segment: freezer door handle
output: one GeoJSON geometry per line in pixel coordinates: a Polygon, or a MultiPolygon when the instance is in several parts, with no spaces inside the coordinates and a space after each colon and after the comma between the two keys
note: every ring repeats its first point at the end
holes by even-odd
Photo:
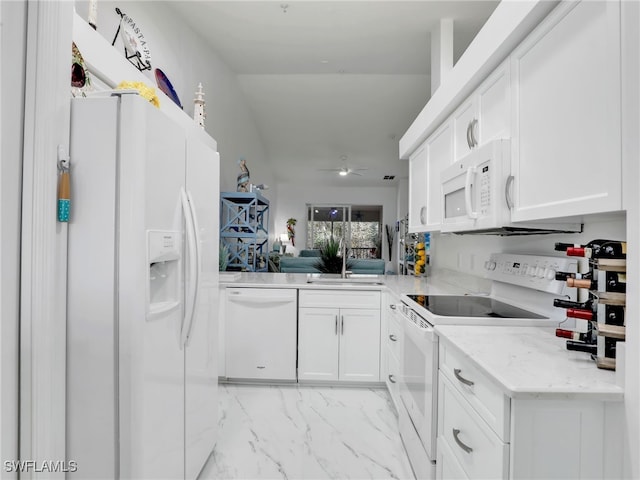
{"type": "Polygon", "coordinates": [[[197,232],[195,227],[193,213],[188,196],[185,190],[181,188],[181,199],[183,212],[185,220],[185,225],[187,245],[186,250],[188,258],[188,267],[186,277],[185,310],[181,331],[181,348],[185,346],[193,320],[197,298],[198,282],[199,271],[198,258],[197,232]]]}
{"type": "Polygon", "coordinates": [[[189,344],[194,321],[197,313],[201,282],[202,272],[202,257],[200,231],[198,219],[193,198],[190,191],[187,191],[187,196],[193,221],[193,228],[195,243],[195,249],[196,265],[194,286],[192,314],[186,329],[186,335],[184,339],[185,347],[189,344]]]}

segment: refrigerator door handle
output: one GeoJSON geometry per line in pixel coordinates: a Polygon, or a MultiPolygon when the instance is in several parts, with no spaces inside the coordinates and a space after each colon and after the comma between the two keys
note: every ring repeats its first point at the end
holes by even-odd
{"type": "Polygon", "coordinates": [[[180,348],[184,348],[188,327],[186,322],[190,323],[193,316],[193,309],[194,305],[193,298],[195,294],[196,284],[194,281],[194,276],[197,269],[196,250],[197,247],[194,232],[194,225],[188,198],[183,187],[180,194],[181,196],[181,201],[185,222],[185,228],[186,242],[185,255],[188,255],[188,268],[185,277],[185,281],[186,289],[184,303],[185,301],[185,310],[180,333],[181,339],[180,348]]]}
{"type": "Polygon", "coordinates": [[[191,194],[188,190],[186,193],[191,214],[193,230],[193,234],[195,247],[195,260],[194,280],[192,283],[194,286],[192,298],[191,318],[185,318],[186,323],[183,331],[183,335],[182,339],[183,345],[188,346],[194,319],[196,314],[198,302],[201,281],[202,261],[200,235],[200,231],[194,202],[191,194]]]}

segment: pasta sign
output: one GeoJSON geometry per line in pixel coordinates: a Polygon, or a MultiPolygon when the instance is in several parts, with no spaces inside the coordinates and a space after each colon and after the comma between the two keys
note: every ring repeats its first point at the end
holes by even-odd
{"type": "Polygon", "coordinates": [[[123,43],[125,52],[125,56],[139,71],[151,70],[151,54],[147,43],[141,30],[134,20],[129,16],[123,13],[117,6],[115,10],[120,17],[120,21],[116,33],[112,42],[114,46],[119,33],[123,43]]]}

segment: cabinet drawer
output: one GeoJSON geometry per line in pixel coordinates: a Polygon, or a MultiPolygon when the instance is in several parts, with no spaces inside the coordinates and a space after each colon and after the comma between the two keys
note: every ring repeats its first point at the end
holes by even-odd
{"type": "Polygon", "coordinates": [[[353,308],[380,309],[381,297],[380,291],[363,291],[355,290],[346,292],[337,290],[301,290],[299,292],[299,307],[314,307],[353,308]]]}
{"type": "Polygon", "coordinates": [[[446,443],[449,449],[464,471],[468,478],[499,479],[507,478],[508,472],[509,450],[509,444],[504,443],[459,393],[446,376],[440,375],[439,381],[438,426],[438,445],[446,443]]]}
{"type": "Polygon", "coordinates": [[[441,376],[446,376],[451,382],[454,387],[471,405],[475,410],[503,441],[509,442],[510,418],[510,400],[489,377],[482,372],[467,358],[454,348],[450,346],[445,342],[440,342],[439,359],[441,376]]]}

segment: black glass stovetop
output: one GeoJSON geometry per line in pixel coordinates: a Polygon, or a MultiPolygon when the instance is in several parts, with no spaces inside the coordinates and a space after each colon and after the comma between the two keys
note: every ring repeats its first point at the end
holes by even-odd
{"type": "Polygon", "coordinates": [[[406,295],[413,301],[435,315],[449,317],[482,317],[505,318],[542,319],[546,317],[537,314],[488,297],[470,296],[442,295],[406,295]]]}

